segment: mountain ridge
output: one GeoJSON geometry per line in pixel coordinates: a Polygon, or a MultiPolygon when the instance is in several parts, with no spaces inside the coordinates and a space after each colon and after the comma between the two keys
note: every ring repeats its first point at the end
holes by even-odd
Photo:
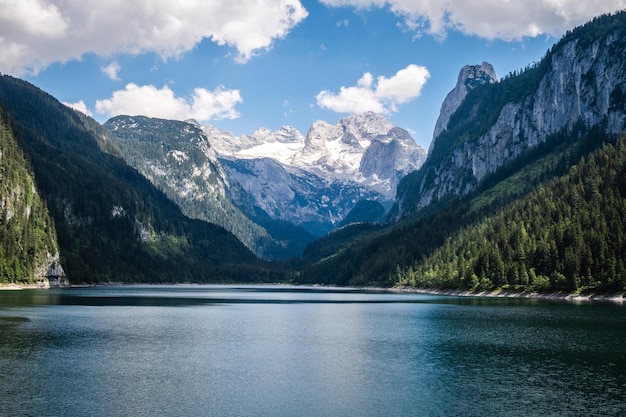
{"type": "MultiPolygon", "coordinates": [[[[550,49],[544,58],[518,75],[505,78],[497,83],[487,83],[470,91],[462,103],[450,118],[447,129],[442,131],[433,141],[432,149],[422,168],[404,178],[399,187],[394,216],[400,218],[448,195],[463,196],[476,189],[480,182],[504,164],[553,135],[576,135],[578,131],[601,125],[608,133],[616,135],[624,131],[626,124],[626,111],[623,107],[624,87],[626,80],[626,70],[620,61],[626,53],[625,30],[618,22],[624,17],[623,13],[604,17],[608,24],[602,26],[601,32],[587,42],[586,37],[567,35],[550,49]]],[[[592,22],[574,32],[578,34],[601,26],[592,22]]]]}
{"type": "MultiPolygon", "coordinates": [[[[302,135],[297,129],[286,125],[274,132],[266,128],[259,128],[251,135],[243,135],[239,138],[208,125],[202,127],[220,157],[231,159],[246,159],[271,158],[288,167],[300,168],[324,178],[334,180],[338,178],[349,179],[372,187],[389,199],[393,199],[398,178],[420,167],[426,157],[426,151],[417,145],[406,130],[393,126],[386,117],[370,112],[366,112],[345,117],[339,120],[333,125],[320,119],[312,123],[306,135],[302,135]],[[364,173],[361,167],[368,164],[363,159],[372,142],[377,139],[381,144],[400,143],[405,150],[405,157],[386,170],[386,176],[375,178],[371,169],[364,173]]],[[[376,158],[370,152],[369,158],[376,158]]]]}

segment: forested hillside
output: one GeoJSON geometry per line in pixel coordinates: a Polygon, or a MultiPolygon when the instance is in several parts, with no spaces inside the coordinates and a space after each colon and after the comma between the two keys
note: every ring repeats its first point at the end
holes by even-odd
{"type": "Polygon", "coordinates": [[[564,176],[548,182],[526,197],[516,201],[493,215],[469,225],[451,236],[431,254],[398,274],[398,284],[415,287],[478,290],[489,290],[495,287],[529,291],[578,291],[582,290],[618,292],[626,292],[626,136],[612,144],[607,144],[583,159],[564,176]]]}
{"type": "Polygon", "coordinates": [[[46,205],[39,195],[34,183],[32,169],[15,139],[11,130],[11,122],[0,107],[0,285],[15,283],[31,284],[44,279],[50,265],[57,261],[58,251],[54,226],[48,214],[46,205]]]}
{"type": "Polygon", "coordinates": [[[57,233],[62,265],[72,282],[126,281],[149,282],[208,282],[242,280],[260,281],[273,273],[233,236],[222,228],[202,221],[190,219],[182,215],[178,207],[117,155],[113,146],[106,141],[105,130],[94,121],[66,107],[52,97],[28,83],[8,76],[2,76],[0,80],[0,102],[11,119],[14,134],[32,165],[37,186],[48,208],[57,233]]]}

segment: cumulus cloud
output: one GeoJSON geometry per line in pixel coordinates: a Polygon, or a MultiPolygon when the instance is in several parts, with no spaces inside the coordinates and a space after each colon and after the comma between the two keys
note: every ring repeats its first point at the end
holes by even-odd
{"type": "Polygon", "coordinates": [[[420,34],[425,33],[443,38],[448,30],[457,30],[465,34],[478,36],[491,40],[496,39],[511,40],[537,36],[542,34],[559,35],[567,30],[584,23],[597,15],[614,12],[626,8],[626,0],[594,0],[590,1],[568,0],[443,0],[321,0],[325,5],[334,7],[349,6],[364,9],[387,7],[400,17],[407,28],[420,34]]]}
{"type": "Polygon", "coordinates": [[[341,87],[338,94],[325,89],[316,95],[317,106],[342,113],[359,113],[367,111],[372,111],[378,113],[388,113],[397,111],[399,105],[410,101],[419,96],[423,87],[431,75],[425,67],[411,64],[391,77],[379,76],[375,80],[371,73],[367,72],[358,80],[355,86],[341,87]]]}
{"type": "Polygon", "coordinates": [[[109,99],[100,100],[96,101],[96,113],[110,117],[121,115],[143,115],[151,117],[180,120],[193,118],[201,122],[207,122],[211,120],[235,119],[240,116],[235,106],[243,101],[238,90],[228,90],[220,86],[212,91],[201,88],[195,88],[190,98],[179,97],[167,86],[160,88],[150,85],[139,86],[131,83],[122,90],[115,91],[109,99]]]}
{"type": "Polygon", "coordinates": [[[143,1],[111,0],[84,0],[78,1],[56,0],[0,0],[0,67],[0,71],[20,75],[26,72],[35,73],[52,63],[78,59],[86,53],[108,56],[119,52],[136,54],[148,51],[155,52],[165,59],[178,56],[191,49],[203,39],[210,39],[220,45],[227,45],[236,49],[236,61],[245,62],[260,51],[270,48],[274,40],[285,37],[291,29],[305,19],[308,13],[299,0],[263,0],[195,1],[147,0],[143,1]]]}
{"type": "Polygon", "coordinates": [[[102,67],[102,72],[108,76],[111,80],[114,80],[119,81],[120,79],[118,74],[121,69],[121,67],[117,61],[114,61],[108,65],[104,67],[102,67]]]}
{"type": "Polygon", "coordinates": [[[64,102],[63,104],[86,115],[91,117],[92,116],[92,112],[88,109],[84,101],[80,99],[80,101],[74,103],[64,102]]]}

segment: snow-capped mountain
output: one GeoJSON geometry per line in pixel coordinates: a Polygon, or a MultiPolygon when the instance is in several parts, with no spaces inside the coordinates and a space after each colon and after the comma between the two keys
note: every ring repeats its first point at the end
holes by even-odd
{"type": "Polygon", "coordinates": [[[384,201],[394,199],[398,180],[409,172],[419,168],[425,159],[426,152],[417,145],[406,130],[396,127],[385,117],[371,112],[344,117],[333,125],[321,120],[314,122],[305,136],[293,127],[285,126],[274,132],[265,128],[258,129],[251,135],[244,135],[238,138],[232,134],[221,131],[210,125],[201,126],[220,158],[231,160],[258,159],[269,158],[283,165],[287,170],[295,168],[314,175],[331,182],[341,181],[359,184],[372,192],[380,194],[379,199],[384,201]]]}

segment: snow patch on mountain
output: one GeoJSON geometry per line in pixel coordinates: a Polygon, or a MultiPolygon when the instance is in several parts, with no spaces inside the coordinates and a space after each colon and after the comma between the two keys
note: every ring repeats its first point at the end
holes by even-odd
{"type": "Polygon", "coordinates": [[[341,118],[335,125],[319,120],[314,122],[305,136],[293,127],[285,126],[274,132],[266,128],[257,129],[252,135],[244,135],[237,137],[231,133],[221,131],[210,125],[201,126],[204,132],[220,158],[234,160],[271,158],[283,165],[286,169],[295,168],[315,175],[329,181],[350,181],[364,186],[380,194],[380,200],[392,200],[395,196],[395,188],[400,177],[420,167],[427,153],[420,148],[405,130],[395,127],[386,117],[370,112],[341,118]],[[366,160],[374,157],[379,159],[375,165],[366,160]],[[374,142],[376,151],[368,151],[374,142]]]}

